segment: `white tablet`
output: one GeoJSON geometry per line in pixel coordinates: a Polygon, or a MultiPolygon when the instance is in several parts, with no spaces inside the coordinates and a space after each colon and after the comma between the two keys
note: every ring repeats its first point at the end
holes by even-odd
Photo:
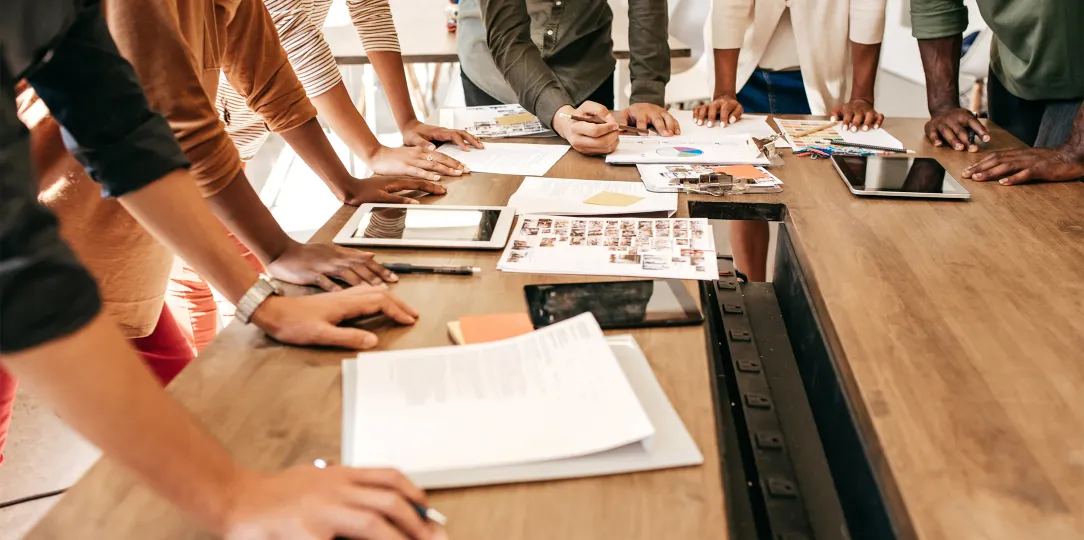
{"type": "Polygon", "coordinates": [[[831,161],[850,191],[859,196],[959,199],[968,199],[971,195],[961,184],[954,179],[936,159],[928,158],[911,158],[876,156],[859,156],[833,155],[831,161]]]}
{"type": "Polygon", "coordinates": [[[506,244],[515,216],[514,208],[507,207],[380,204],[363,204],[334,238],[334,242],[342,245],[485,249],[502,249],[506,244]]]}

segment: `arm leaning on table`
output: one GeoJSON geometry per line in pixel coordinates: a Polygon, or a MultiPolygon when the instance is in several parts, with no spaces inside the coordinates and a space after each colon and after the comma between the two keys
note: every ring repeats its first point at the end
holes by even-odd
{"type": "Polygon", "coordinates": [[[874,89],[884,31],[886,4],[886,0],[851,0],[849,8],[849,33],[852,61],[852,86],[850,100],[833,108],[830,114],[833,120],[838,120],[853,132],[879,128],[884,119],[884,115],[877,112],[874,106],[874,89]]]}
{"type": "Polygon", "coordinates": [[[670,78],[670,53],[667,28],[668,24],[667,3],[654,0],[629,0],[628,4],[631,90],[630,106],[617,116],[619,121],[644,129],[654,127],[661,136],[680,135],[680,125],[665,109],[665,88],[670,78]]]}
{"type": "Polygon", "coordinates": [[[524,0],[479,0],[488,43],[494,62],[516,94],[522,107],[537,116],[542,124],[553,129],[579,152],[590,155],[607,154],[615,150],[619,140],[617,119],[606,107],[594,102],[588,101],[575,108],[572,99],[542,57],[530,36],[530,19],[524,0]],[[606,120],[605,125],[572,120],[574,114],[597,116],[606,120]]]}

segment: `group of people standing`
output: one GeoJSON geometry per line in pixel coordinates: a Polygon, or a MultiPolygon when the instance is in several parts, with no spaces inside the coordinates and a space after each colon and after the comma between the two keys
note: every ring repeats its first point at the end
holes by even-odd
{"type": "MultiPolygon", "coordinates": [[[[208,282],[237,307],[236,316],[286,343],[365,349],[377,344],[375,333],[336,326],[343,319],[379,312],[411,325],[419,314],[379,285],[398,280],[365,252],[292,241],[264,207],[245,175],[244,160],[252,157],[269,132],[279,133],[343,203],[406,202],[396,191],[446,192],[436,179],[470,173],[463,164],[434,150],[446,140],[468,149],[484,145],[466,132],[424,124],[413,114],[388,0],[347,0],[352,20],[386,91],[405,145],[395,149],[379,143],[350,99],[321,30],[331,0],[16,0],[5,4],[0,27],[0,451],[6,435],[18,375],[36,388],[77,430],[216,533],[299,538],[437,538],[444,532],[418,518],[411,504],[425,504],[424,494],[396,471],[303,468],[265,476],[241,467],[159,387],[172,379],[216,333],[220,318],[208,282]],[[355,179],[340,162],[317,119],[318,114],[373,171],[391,178],[355,179]],[[324,288],[329,293],[296,299],[279,295],[270,279],[324,288]]],[[[632,105],[615,111],[612,11],[607,0],[462,0],[457,35],[467,105],[519,103],[584,154],[605,154],[617,147],[619,123],[653,128],[663,136],[682,132],[664,103],[670,68],[665,0],[628,0],[632,105]],[[576,121],[578,115],[596,115],[606,123],[576,121]]],[[[886,0],[712,0],[714,95],[693,113],[698,124],[725,126],[747,113],[832,115],[852,129],[877,129],[883,121],[873,102],[886,0]]],[[[1084,50],[1084,5],[1074,0],[976,0],[995,36],[989,87],[989,116],[1030,147],[987,154],[964,172],[964,177],[1013,184],[1036,180],[1072,180],[1084,176],[1084,67],[1075,56],[1084,50]]],[[[959,58],[968,11],[962,0],[911,0],[911,21],[925,68],[930,114],[925,133],[932,144],[976,152],[990,134],[959,102],[959,58]]],[[[733,230],[736,263],[751,279],[763,279],[768,227],[762,222],[740,222],[733,230]]]]}

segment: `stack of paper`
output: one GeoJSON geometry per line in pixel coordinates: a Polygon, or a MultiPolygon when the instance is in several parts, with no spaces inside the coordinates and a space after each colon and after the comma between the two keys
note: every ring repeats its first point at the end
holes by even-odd
{"type": "MultiPolygon", "coordinates": [[[[710,128],[706,125],[698,126],[694,121],[692,111],[670,110],[670,114],[680,123],[680,137],[684,139],[706,141],[738,135],[747,135],[758,138],[765,138],[779,134],[771,125],[768,116],[745,114],[738,121],[725,127],[717,122],[710,128]]],[[[791,146],[782,138],[778,138],[775,144],[777,148],[787,148],[791,146]]]]}
{"type": "Polygon", "coordinates": [[[761,152],[749,135],[729,135],[708,140],[696,140],[684,136],[676,137],[643,136],[635,137],[621,137],[617,149],[606,157],[606,162],[616,164],[660,163],[679,164],[741,164],[768,165],[769,161],[761,152]]]}
{"type": "Polygon", "coordinates": [[[474,172],[480,172],[511,175],[544,176],[555,163],[571,148],[567,145],[499,143],[484,143],[485,148],[465,151],[452,143],[447,143],[438,148],[439,151],[463,163],[474,172]]]}
{"type": "Polygon", "coordinates": [[[689,181],[698,179],[707,174],[716,173],[726,174],[738,179],[742,179],[748,182],[746,190],[751,193],[770,191],[776,191],[783,183],[780,179],[763,167],[749,165],[658,165],[642,164],[637,166],[642,181],[648,191],[658,193],[676,193],[682,191],[682,186],[696,187],[696,182],[689,181]]]}
{"type": "Polygon", "coordinates": [[[677,211],[678,198],[676,194],[650,193],[642,183],[527,177],[506,204],[516,209],[517,214],[549,214],[575,216],[580,215],[606,215],[666,212],[669,217],[677,211]]]}
{"type": "Polygon", "coordinates": [[[580,219],[555,216],[533,215],[521,217],[498,264],[498,270],[514,272],[711,280],[718,279],[718,269],[712,230],[706,219],[645,219],[623,218],[580,219]]]}
{"type": "Polygon", "coordinates": [[[501,138],[546,135],[553,135],[551,131],[542,126],[537,117],[531,114],[518,104],[456,108],[444,108],[440,110],[440,126],[451,129],[464,129],[479,138],[501,138]]]}
{"type": "Polygon", "coordinates": [[[828,128],[802,137],[796,137],[800,133],[816,128],[825,124],[824,120],[803,120],[781,119],[776,118],[775,121],[784,132],[785,137],[789,140],[796,151],[812,146],[828,146],[834,141],[841,141],[854,144],[870,145],[898,149],[904,149],[903,144],[886,130],[882,128],[853,132],[843,128],[842,123],[838,123],[835,127],[828,128]]]}
{"type": "Polygon", "coordinates": [[[462,346],[358,354],[357,359],[343,361],[343,462],[351,467],[398,467],[423,488],[449,487],[588,476],[699,464],[703,458],[660,387],[636,342],[627,336],[606,339],[591,313],[587,313],[529,334],[497,342],[462,346]]]}

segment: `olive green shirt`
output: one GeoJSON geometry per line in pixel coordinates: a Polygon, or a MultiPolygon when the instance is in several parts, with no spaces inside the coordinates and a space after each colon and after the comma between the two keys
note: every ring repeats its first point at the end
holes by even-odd
{"type": "MultiPolygon", "coordinates": [[[[990,69],[1013,95],[1026,100],[1066,100],[1084,98],[1084,0],[977,0],[980,13],[994,33],[990,69]]],[[[936,39],[961,34],[967,26],[968,13],[963,0],[911,0],[911,13],[913,36],[919,39],[936,39]]]]}
{"type": "MultiPolygon", "coordinates": [[[[612,25],[613,15],[607,0],[462,0],[460,4],[458,37],[461,67],[470,80],[496,99],[508,102],[513,93],[521,106],[537,116],[548,128],[556,111],[564,105],[577,105],[602,85],[614,72],[616,63],[613,56],[612,25]]],[[[667,2],[663,0],[628,0],[631,92],[631,103],[645,102],[663,106],[666,85],[670,76],[667,2]]]]}

